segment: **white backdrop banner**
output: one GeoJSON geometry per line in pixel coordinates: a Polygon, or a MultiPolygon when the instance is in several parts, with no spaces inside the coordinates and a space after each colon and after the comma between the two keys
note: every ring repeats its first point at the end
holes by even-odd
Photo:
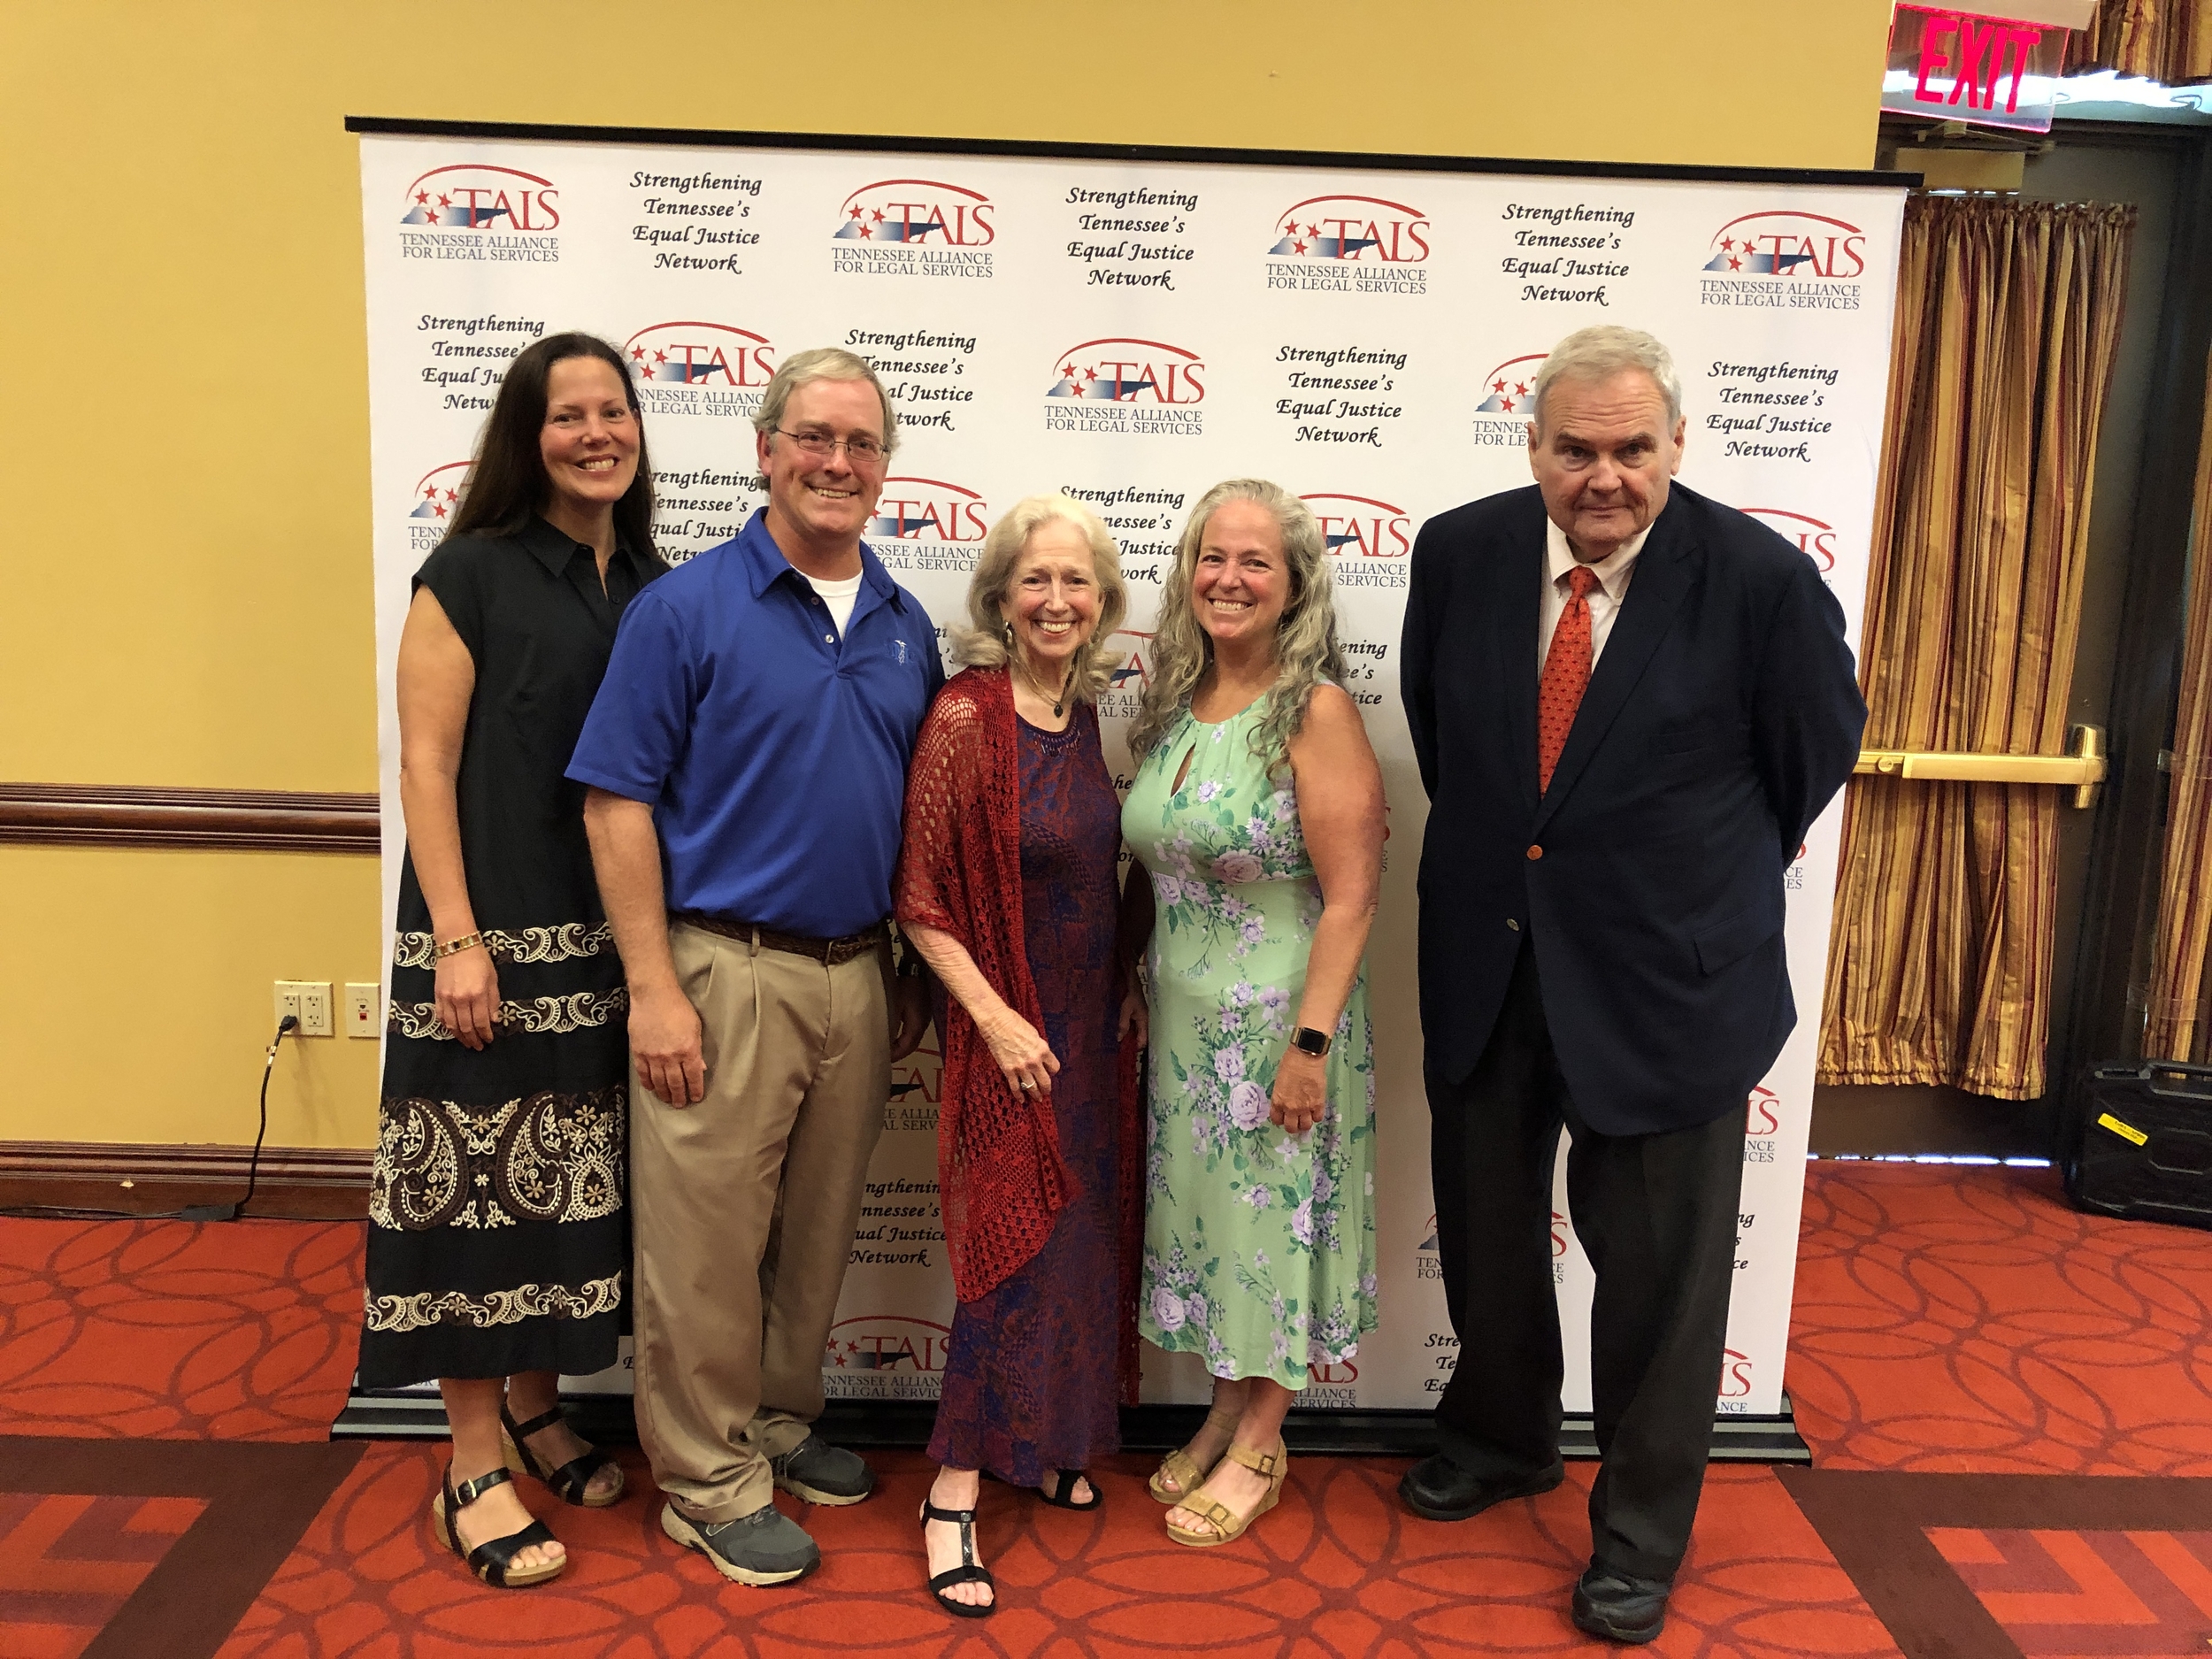
{"type": "MultiPolygon", "coordinates": [[[[781,356],[833,343],[869,357],[897,403],[904,439],[882,495],[871,545],[941,623],[956,617],[987,524],[1021,495],[1058,488],[1094,505],[1118,539],[1133,601],[1104,718],[1110,766],[1125,783],[1125,730],[1145,680],[1159,587],[1188,506],[1221,478],[1264,475],[1307,500],[1326,529],[1356,692],[1383,765],[1391,810],[1384,902],[1369,956],[1378,1041],[1379,1328],[1351,1361],[1317,1370],[1302,1404],[1371,1409],[1432,1406],[1455,1357],[1437,1266],[1414,978],[1415,872],[1426,810],[1396,689],[1409,549],[1425,517],[1529,480],[1524,425],[1533,373],[1557,338],[1594,321],[1651,329],[1678,357],[1689,421],[1684,481],[1762,518],[1816,558],[1857,627],[1882,426],[1902,188],[1848,175],[1716,180],[1560,171],[1156,159],[865,149],[372,135],[362,142],[388,926],[401,852],[393,663],[412,574],[442,534],[506,362],[545,333],[585,328],[619,345],[637,376],[657,473],[660,545],[678,560],[732,537],[763,498],[748,419],[781,356]]],[[[1788,951],[1801,1025],[1748,1106],[1737,1279],[1718,1410],[1762,1416],[1779,1409],[1839,813],[1831,809],[1789,870],[1788,951]]],[[[833,1397],[933,1397],[953,1305],[934,1188],[937,1063],[926,1054],[898,1067],[825,1369],[833,1397]]],[[[1554,1231],[1571,1410],[1586,1410],[1588,1275],[1561,1188],[1554,1231]]],[[[1196,1356],[1148,1354],[1148,1400],[1203,1399],[1196,1356]]],[[[626,1388],[619,1371],[581,1386],[626,1388]]]]}

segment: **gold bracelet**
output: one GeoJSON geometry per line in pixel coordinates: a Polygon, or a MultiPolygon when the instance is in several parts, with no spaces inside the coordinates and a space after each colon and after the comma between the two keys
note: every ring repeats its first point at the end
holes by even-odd
{"type": "Polygon", "coordinates": [[[484,944],[483,937],[480,932],[472,932],[468,934],[435,945],[434,956],[438,960],[484,944]]]}

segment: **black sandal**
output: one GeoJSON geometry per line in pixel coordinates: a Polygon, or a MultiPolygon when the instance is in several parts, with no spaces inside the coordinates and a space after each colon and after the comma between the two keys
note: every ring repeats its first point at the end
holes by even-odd
{"type": "Polygon", "coordinates": [[[501,1416],[510,1467],[540,1480],[565,1502],[578,1507],[602,1508],[618,1502],[626,1486],[619,1478],[611,1491],[597,1496],[588,1494],[588,1483],[602,1467],[614,1466],[621,1473],[614,1457],[597,1447],[555,1469],[538,1457],[526,1444],[528,1436],[566,1419],[559,1405],[525,1424],[517,1424],[503,1402],[501,1416]]]}
{"type": "Polygon", "coordinates": [[[924,1499],[920,1517],[926,1536],[927,1525],[933,1520],[958,1525],[962,1563],[929,1578],[927,1586],[944,1609],[958,1617],[977,1618],[987,1617],[995,1610],[995,1585],[990,1572],[977,1563],[973,1531],[975,1509],[946,1510],[924,1499]],[[947,1589],[963,1583],[979,1583],[993,1590],[993,1601],[984,1604],[971,1604],[954,1601],[944,1594],[947,1589]]]}
{"type": "Polygon", "coordinates": [[[535,1521],[518,1532],[465,1550],[455,1519],[459,1509],[468,1506],[488,1491],[512,1479],[509,1470],[502,1466],[478,1479],[455,1486],[449,1463],[439,1496],[434,1501],[434,1516],[439,1541],[451,1549],[480,1580],[497,1588],[522,1588],[549,1581],[565,1571],[566,1556],[544,1566],[510,1571],[513,1558],[526,1548],[558,1541],[542,1522],[535,1521]]]}
{"type": "Polygon", "coordinates": [[[1079,1481],[1087,1480],[1087,1471],[1056,1469],[1052,1485],[1039,1489],[1043,1501],[1055,1507],[1079,1512],[1097,1509],[1102,1506],[1102,1493],[1094,1482],[1091,1483],[1091,1498],[1086,1502],[1074,1502],[1070,1495],[1079,1481]]]}

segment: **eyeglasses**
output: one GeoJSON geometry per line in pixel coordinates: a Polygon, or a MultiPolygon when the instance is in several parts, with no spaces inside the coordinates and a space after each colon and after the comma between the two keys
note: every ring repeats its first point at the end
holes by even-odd
{"type": "Polygon", "coordinates": [[[825,460],[839,449],[842,449],[850,461],[856,465],[867,465],[882,460],[887,454],[887,447],[874,437],[863,434],[840,440],[822,432],[795,433],[780,428],[773,428],[777,434],[790,439],[802,454],[814,460],[825,460]]]}

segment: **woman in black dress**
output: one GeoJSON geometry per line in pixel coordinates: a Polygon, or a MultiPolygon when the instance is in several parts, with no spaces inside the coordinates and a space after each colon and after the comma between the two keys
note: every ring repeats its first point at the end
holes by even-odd
{"type": "Polygon", "coordinates": [[[621,1470],[573,1434],[557,1409],[557,1375],[593,1373],[616,1362],[626,1263],[626,994],[597,894],[581,818],[582,789],[562,775],[606,666],[620,612],[641,586],[667,569],[651,546],[651,483],[635,390],[618,352],[595,336],[565,333],[526,348],[507,371],[449,532],[419,572],[396,664],[403,804],[409,841],[398,905],[388,1039],[372,1198],[361,1383],[373,1388],[439,1379],[452,1435],[452,1457],[434,1512],[439,1535],[487,1582],[511,1587],[550,1579],[566,1564],[562,1545],[526,1511],[508,1476],[510,1462],[572,1502],[599,1508],[621,1495],[621,1470]]]}

